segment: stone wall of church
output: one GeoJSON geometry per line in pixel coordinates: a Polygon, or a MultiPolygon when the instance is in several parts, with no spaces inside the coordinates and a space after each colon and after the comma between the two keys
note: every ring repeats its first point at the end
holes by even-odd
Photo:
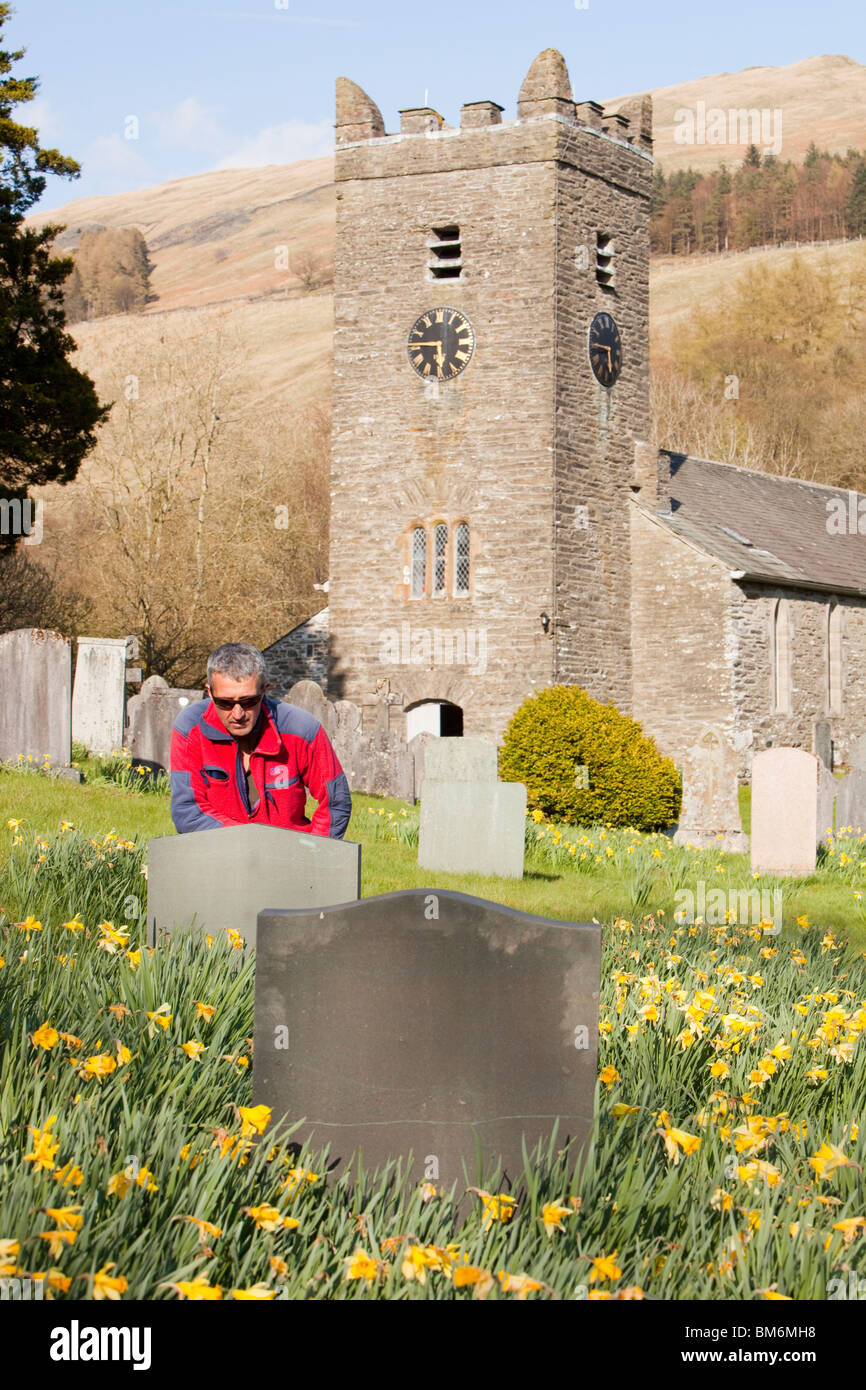
{"type": "Polygon", "coordinates": [[[557,217],[556,314],[556,681],[581,685],[595,698],[628,710],[631,694],[629,535],[628,497],[634,462],[634,441],[649,437],[649,209],[652,163],[633,150],[566,126],[560,155],[557,217]],[[588,328],[595,314],[605,312],[615,319],[622,342],[622,373],[610,390],[596,380],[587,357],[588,328]],[[596,274],[597,235],[601,234],[612,251],[613,285],[603,287],[596,274]]]}
{"type": "Polygon", "coordinates": [[[267,676],[272,688],[270,692],[273,698],[281,698],[297,682],[303,680],[315,681],[327,691],[328,646],[329,642],[328,611],[326,607],[302,623],[264,650],[267,666],[267,676]]]}
{"type": "Polygon", "coordinates": [[[629,508],[631,514],[633,691],[630,712],[656,741],[663,752],[678,762],[684,750],[696,743],[703,728],[710,723],[733,739],[738,732],[733,698],[731,604],[731,583],[725,566],[682,541],[634,503],[629,508]]]}
{"type": "Polygon", "coordinates": [[[835,763],[844,762],[853,740],[866,731],[866,601],[839,595],[838,601],[843,611],[842,638],[842,708],[835,712],[828,709],[828,616],[834,596],[811,591],[745,584],[732,586],[732,614],[735,643],[735,696],[739,725],[753,736],[752,753],[768,746],[791,745],[813,751],[813,722],[826,719],[831,725],[835,763]],[[790,712],[775,711],[774,632],[776,606],[781,598],[786,602],[790,650],[790,712]]]}

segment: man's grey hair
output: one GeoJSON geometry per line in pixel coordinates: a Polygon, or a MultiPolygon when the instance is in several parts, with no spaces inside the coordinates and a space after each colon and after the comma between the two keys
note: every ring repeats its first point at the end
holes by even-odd
{"type": "Polygon", "coordinates": [[[207,665],[207,681],[210,686],[214,674],[221,674],[238,681],[253,676],[257,677],[260,690],[266,679],[266,663],[263,654],[249,643],[225,643],[210,654],[207,665]]]}

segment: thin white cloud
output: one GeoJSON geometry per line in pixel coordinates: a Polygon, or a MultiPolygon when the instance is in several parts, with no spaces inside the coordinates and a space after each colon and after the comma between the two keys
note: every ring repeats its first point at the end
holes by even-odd
{"type": "Polygon", "coordinates": [[[96,177],[110,179],[136,179],[152,176],[154,172],[152,166],[135,148],[135,142],[124,138],[117,133],[110,136],[97,138],[90,143],[80,161],[89,179],[96,177]]]}
{"type": "Polygon", "coordinates": [[[225,147],[226,139],[215,118],[217,109],[203,106],[195,95],[190,95],[168,111],[155,111],[150,113],[142,126],[142,135],[147,136],[149,126],[155,128],[157,142],[160,146],[188,151],[204,151],[214,153],[225,147]]]}
{"type": "Polygon", "coordinates": [[[300,160],[318,158],[332,153],[334,145],[334,129],[332,121],[324,120],[317,123],[290,120],[274,126],[266,127],[237,147],[213,166],[215,170],[285,164],[300,160]]]}
{"type": "Polygon", "coordinates": [[[206,12],[209,19],[217,18],[234,19],[314,25],[318,25],[333,28],[362,28],[360,21],[331,18],[320,16],[294,15],[275,7],[274,13],[233,11],[206,12]]]}
{"type": "Polygon", "coordinates": [[[58,114],[46,98],[36,97],[31,102],[24,104],[16,114],[16,119],[19,124],[37,129],[40,144],[44,147],[60,138],[61,132],[61,122],[58,114]]]}

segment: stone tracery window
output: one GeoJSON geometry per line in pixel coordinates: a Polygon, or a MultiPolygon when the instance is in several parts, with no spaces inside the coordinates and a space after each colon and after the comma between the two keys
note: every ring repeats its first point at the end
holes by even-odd
{"type": "Polygon", "coordinates": [[[412,532],[411,547],[411,561],[410,598],[419,599],[424,597],[426,590],[426,570],[427,542],[426,531],[424,527],[415,527],[412,532]]]}
{"type": "Polygon", "coordinates": [[[454,575],[454,597],[465,597],[469,595],[470,566],[470,536],[469,525],[462,521],[456,528],[455,568],[454,575]]]}
{"type": "Polygon", "coordinates": [[[790,713],[790,676],[791,668],[790,635],[788,605],[784,599],[779,599],[775,606],[773,621],[773,693],[774,713],[790,713]]]}
{"type": "Polygon", "coordinates": [[[470,526],[465,520],[453,525],[441,521],[416,526],[409,531],[409,563],[406,568],[404,582],[409,585],[409,599],[422,599],[431,594],[439,598],[468,598],[470,594],[471,560],[471,545],[470,526]],[[430,558],[431,573],[428,580],[428,549],[432,551],[430,558]]]}

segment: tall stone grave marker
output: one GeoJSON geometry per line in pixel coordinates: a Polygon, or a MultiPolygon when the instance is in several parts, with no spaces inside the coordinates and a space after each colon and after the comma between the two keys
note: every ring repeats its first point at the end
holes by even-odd
{"type": "Polygon", "coordinates": [[[739,808],[737,775],[739,759],[737,751],[721,730],[707,726],[683,758],[683,794],[681,816],[674,838],[677,843],[690,843],[699,848],[715,847],[732,852],[746,852],[748,842],[742,830],[739,808]]]}
{"type": "Polygon", "coordinates": [[[295,1137],[318,1147],[328,1144],[341,1166],[360,1148],[367,1169],[412,1152],[411,1178],[449,1186],[477,1182],[476,1151],[479,1144],[487,1171],[502,1158],[508,1183],[515,1184],[523,1170],[522,1141],[529,1150],[558,1126],[557,1145],[585,1140],[591,1130],[596,1077],[601,928],[595,923],[568,923],[529,915],[460,893],[420,889],[391,893],[316,912],[261,912],[258,925],[253,1086],[254,1101],[271,1107],[275,1117],[305,1118],[295,1137]]]}
{"type": "Polygon", "coordinates": [[[136,758],[149,763],[155,763],[167,771],[170,767],[170,752],[172,725],[182,709],[204,697],[204,690],[171,688],[161,676],[152,676],[143,682],[140,693],[128,701],[129,724],[127,738],[127,744],[134,763],[136,758]]]}
{"type": "Polygon", "coordinates": [[[817,823],[816,827],[817,843],[828,842],[828,833],[832,834],[838,821],[837,801],[839,788],[842,784],[819,758],[817,777],[817,823]]]}
{"type": "Polygon", "coordinates": [[[832,728],[830,722],[826,720],[818,720],[813,722],[813,751],[826,768],[832,770],[833,760],[832,728]]]}
{"type": "Polygon", "coordinates": [[[69,765],[71,756],[71,641],[57,632],[32,628],[26,628],[0,634],[0,761],[16,761],[19,754],[30,755],[41,764],[44,756],[48,755],[53,766],[69,765]]]}
{"type": "Polygon", "coordinates": [[[436,871],[482,874],[521,878],[523,873],[527,796],[524,784],[497,781],[497,746],[479,738],[433,738],[425,747],[425,767],[421,798],[418,865],[436,871]]]}
{"type": "Polygon", "coordinates": [[[751,837],[751,865],[753,872],[782,875],[804,875],[815,871],[818,834],[818,758],[797,748],[776,747],[755,754],[752,765],[751,837]]]}
{"type": "Polygon", "coordinates": [[[126,685],[126,666],[131,642],[126,638],[118,639],[79,637],[72,702],[72,737],[94,753],[107,754],[120,749],[124,740],[126,685]]]}
{"type": "Polygon", "coordinates": [[[360,895],[360,845],[272,826],[250,825],[219,828],[150,840],[148,848],[148,941],[153,946],[159,929],[193,925],[195,930],[214,932],[227,927],[238,930],[249,944],[256,945],[256,915],[266,908],[306,908],[357,900],[360,895]]]}

